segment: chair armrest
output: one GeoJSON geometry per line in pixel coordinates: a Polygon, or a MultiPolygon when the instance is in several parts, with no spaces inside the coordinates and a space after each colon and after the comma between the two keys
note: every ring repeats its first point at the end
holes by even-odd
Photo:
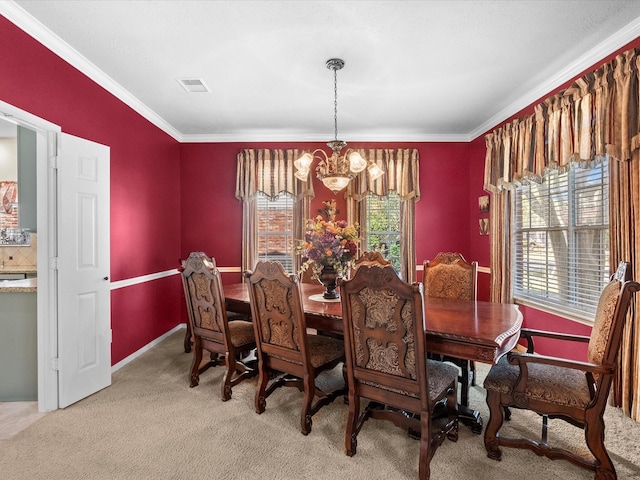
{"type": "Polygon", "coordinates": [[[615,370],[613,366],[599,365],[594,363],[542,355],[516,352],[511,352],[507,354],[507,359],[511,364],[520,366],[531,363],[544,364],[568,368],[575,369],[596,374],[612,374],[615,370]]]}
{"type": "Polygon", "coordinates": [[[523,338],[527,340],[527,353],[534,353],[535,347],[533,337],[541,337],[560,340],[588,343],[590,339],[589,336],[570,334],[523,328],[520,333],[520,338],[523,338]]]}

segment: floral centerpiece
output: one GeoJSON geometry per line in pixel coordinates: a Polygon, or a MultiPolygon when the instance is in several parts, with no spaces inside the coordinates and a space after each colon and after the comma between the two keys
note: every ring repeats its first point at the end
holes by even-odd
{"type": "Polygon", "coordinates": [[[302,271],[312,268],[313,273],[312,278],[318,279],[328,288],[324,298],[337,298],[339,294],[335,290],[335,277],[343,275],[351,268],[356,257],[358,249],[358,225],[349,225],[343,220],[335,221],[335,200],[324,202],[325,208],[322,212],[326,213],[327,221],[320,214],[314,219],[307,220],[305,238],[297,243],[297,252],[307,259],[301,266],[302,271]],[[333,292],[329,291],[330,287],[323,281],[323,277],[334,276],[333,292]]]}

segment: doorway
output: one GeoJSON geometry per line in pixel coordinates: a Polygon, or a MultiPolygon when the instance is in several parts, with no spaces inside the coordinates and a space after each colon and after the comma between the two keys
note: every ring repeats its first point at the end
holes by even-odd
{"type": "MultiPolygon", "coordinates": [[[[109,148],[102,145],[98,157],[92,154],[91,149],[98,144],[61,133],[60,127],[4,102],[0,101],[0,118],[36,131],[37,223],[38,238],[37,259],[37,341],[38,411],[43,412],[55,410],[60,406],[61,377],[66,382],[73,381],[69,374],[74,371],[80,376],[100,363],[100,382],[93,385],[98,389],[110,384],[110,348],[111,338],[109,309],[105,313],[104,305],[109,303],[109,236],[108,232],[109,148]],[[99,198],[88,191],[64,192],[79,200],[77,205],[73,205],[60,194],[58,174],[61,169],[72,169],[76,178],[84,181],[97,174],[96,165],[107,162],[107,170],[99,172],[101,181],[106,183],[106,194],[99,198]],[[66,287],[58,289],[59,278],[72,275],[69,270],[74,263],[90,269],[92,259],[99,259],[100,268],[93,275],[99,282],[84,280],[87,285],[96,285],[93,290],[76,292],[70,308],[66,287]],[[91,215],[97,212],[107,216],[106,236],[102,231],[95,235],[87,230],[78,234],[77,228],[82,226],[82,221],[68,220],[78,213],[91,224],[91,215]],[[67,336],[60,349],[60,326],[60,321],[78,326],[77,330],[84,333],[69,341],[67,336]],[[70,239],[76,245],[72,260],[60,257],[58,244],[66,246],[70,239]],[[83,152],[68,148],[59,159],[59,142],[67,140],[69,146],[76,142],[89,148],[83,152]],[[86,336],[97,324],[85,326],[84,321],[94,322],[99,316],[103,325],[95,329],[93,339],[86,336]],[[65,377],[58,374],[61,362],[66,365],[65,377]],[[100,353],[90,351],[88,346],[95,344],[100,353]],[[66,314],[59,317],[61,307],[66,314]],[[105,316],[107,324],[106,331],[104,327],[105,316]],[[60,205],[66,203],[64,210],[60,205]]],[[[74,184],[71,188],[81,188],[74,184]]]]}

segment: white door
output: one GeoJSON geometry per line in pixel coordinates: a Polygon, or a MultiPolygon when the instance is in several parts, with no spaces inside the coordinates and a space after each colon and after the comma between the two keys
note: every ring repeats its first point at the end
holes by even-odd
{"type": "Polygon", "coordinates": [[[57,207],[58,329],[58,383],[59,407],[63,408],[111,384],[111,337],[110,314],[110,252],[109,248],[110,234],[110,154],[109,147],[61,133],[58,137],[57,184],[57,207]]]}

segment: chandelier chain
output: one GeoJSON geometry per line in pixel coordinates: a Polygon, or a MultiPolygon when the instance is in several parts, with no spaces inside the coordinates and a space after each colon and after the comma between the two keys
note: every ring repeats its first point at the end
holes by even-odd
{"type": "Polygon", "coordinates": [[[337,71],[338,70],[334,69],[334,138],[336,141],[338,140],[337,135],[338,128],[337,125],[337,71]]]}

